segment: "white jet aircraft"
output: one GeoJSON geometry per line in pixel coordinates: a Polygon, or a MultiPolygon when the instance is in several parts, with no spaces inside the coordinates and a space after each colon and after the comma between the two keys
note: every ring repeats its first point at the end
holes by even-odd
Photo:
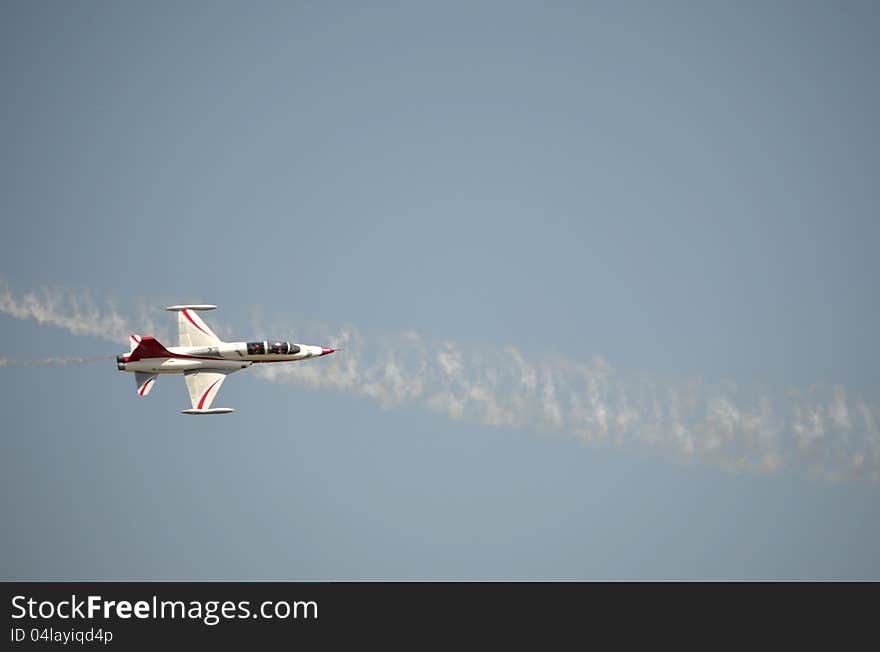
{"type": "Polygon", "coordinates": [[[227,375],[256,363],[262,363],[305,360],[334,353],[335,349],[285,342],[222,342],[195,311],[214,310],[217,305],[199,304],[169,306],[165,310],[178,312],[179,346],[167,349],[154,338],[149,336],[130,335],[130,353],[117,356],[117,366],[120,371],[134,372],[138,395],[145,396],[150,392],[159,374],[183,373],[189,391],[192,407],[181,412],[192,415],[221,414],[233,412],[232,408],[210,408],[227,375]]]}

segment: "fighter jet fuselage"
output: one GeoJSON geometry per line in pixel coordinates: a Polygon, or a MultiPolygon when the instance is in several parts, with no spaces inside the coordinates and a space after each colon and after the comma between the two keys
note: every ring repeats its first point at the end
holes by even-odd
{"type": "Polygon", "coordinates": [[[117,355],[118,369],[122,371],[153,373],[179,373],[183,371],[199,369],[242,369],[254,363],[297,361],[326,355],[335,351],[324,347],[276,341],[246,342],[220,342],[217,346],[203,347],[193,347],[189,346],[165,348],[153,338],[146,336],[137,341],[139,345],[128,355],[117,355]],[[148,352],[143,350],[144,346],[152,350],[148,352]]]}

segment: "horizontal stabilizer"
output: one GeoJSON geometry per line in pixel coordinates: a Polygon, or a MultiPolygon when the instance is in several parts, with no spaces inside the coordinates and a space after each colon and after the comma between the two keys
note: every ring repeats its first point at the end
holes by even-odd
{"type": "Polygon", "coordinates": [[[190,409],[182,410],[182,414],[193,415],[202,415],[221,414],[225,414],[234,412],[234,409],[230,408],[212,408],[210,409],[190,409]]]}
{"type": "Polygon", "coordinates": [[[157,378],[157,374],[153,374],[140,372],[135,372],[135,378],[138,396],[144,396],[148,395],[154,385],[157,378]]]}

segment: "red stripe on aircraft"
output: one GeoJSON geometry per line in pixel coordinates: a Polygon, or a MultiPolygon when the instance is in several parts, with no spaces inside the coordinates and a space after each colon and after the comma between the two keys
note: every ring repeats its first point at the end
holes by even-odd
{"type": "Polygon", "coordinates": [[[209,393],[217,383],[219,383],[222,377],[214,381],[205,391],[201,397],[197,407],[197,409],[201,410],[207,397],[209,393]]]}
{"type": "Polygon", "coordinates": [[[199,330],[205,334],[210,336],[210,334],[208,333],[197,324],[188,313],[188,309],[187,311],[186,309],[182,311],[185,316],[189,322],[199,330]]]}

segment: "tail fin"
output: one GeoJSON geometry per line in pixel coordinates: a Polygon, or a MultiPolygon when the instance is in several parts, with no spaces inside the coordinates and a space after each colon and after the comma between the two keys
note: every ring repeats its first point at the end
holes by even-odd
{"type": "Polygon", "coordinates": [[[173,354],[169,351],[153,337],[149,336],[143,336],[138,344],[132,351],[129,357],[129,361],[136,361],[147,358],[158,358],[173,357],[173,354]]]}
{"type": "Polygon", "coordinates": [[[140,343],[142,338],[136,334],[129,334],[129,343],[130,347],[129,351],[130,355],[140,343]]]}

